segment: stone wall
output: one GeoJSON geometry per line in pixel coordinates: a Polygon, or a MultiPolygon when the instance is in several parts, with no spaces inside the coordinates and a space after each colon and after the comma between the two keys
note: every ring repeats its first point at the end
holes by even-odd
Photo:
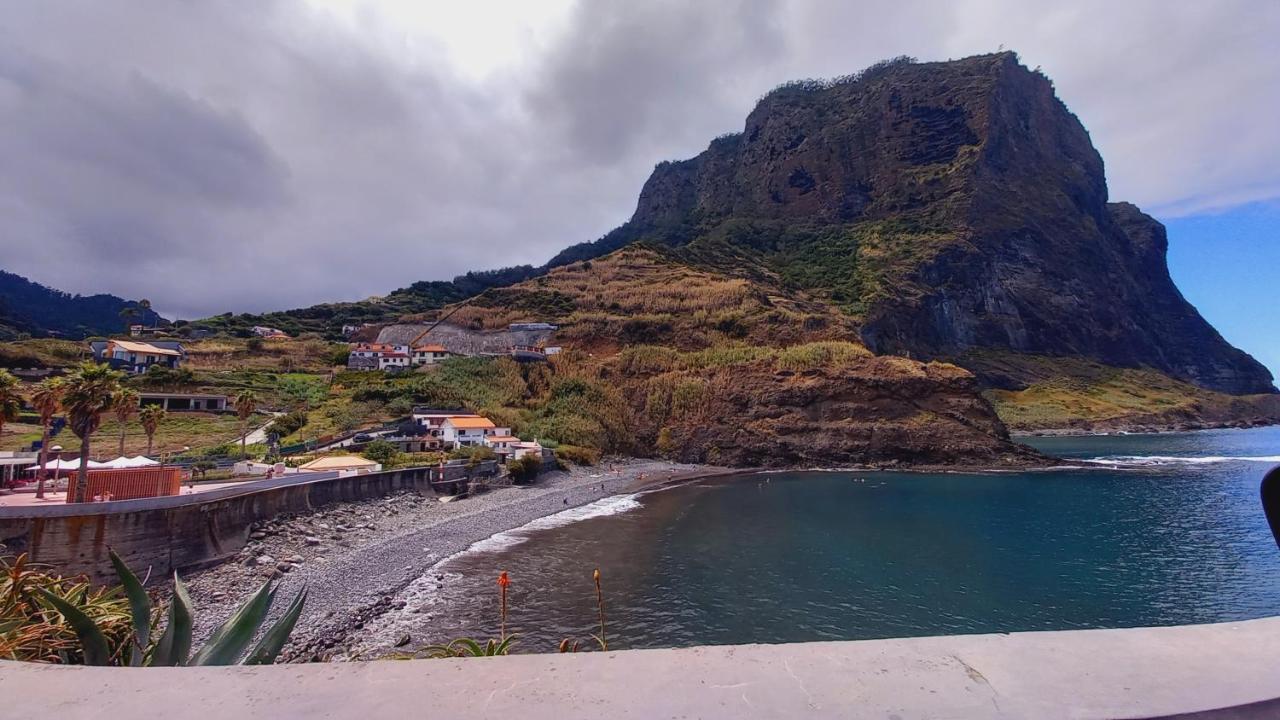
{"type": "MultiPolygon", "coordinates": [[[[107,550],[113,548],[140,577],[149,570],[151,579],[168,576],[175,571],[212,564],[233,556],[247,543],[250,523],[284,513],[307,512],[331,503],[360,500],[407,490],[431,493],[430,475],[438,469],[422,467],[343,477],[328,472],[313,478],[294,475],[252,483],[252,487],[228,487],[200,494],[115,502],[0,509],[0,540],[5,546],[0,554],[11,555],[26,552],[32,562],[48,565],[64,575],[84,573],[96,581],[115,581],[107,550]]],[[[491,462],[475,470],[483,472],[494,472],[491,462]]]]}

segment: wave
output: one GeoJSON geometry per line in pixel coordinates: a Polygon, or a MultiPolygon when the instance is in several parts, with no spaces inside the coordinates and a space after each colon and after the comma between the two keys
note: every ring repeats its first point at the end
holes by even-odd
{"type": "Polygon", "coordinates": [[[1260,456],[1164,456],[1156,455],[1148,456],[1118,455],[1116,456],[1104,456],[1091,459],[1091,462],[1119,466],[1149,466],[1183,464],[1209,464],[1237,462],[1280,463],[1280,455],[1260,456]]]}
{"type": "Polygon", "coordinates": [[[639,494],[632,494],[607,497],[597,501],[539,518],[514,529],[497,533],[474,543],[464,550],[441,561],[438,565],[464,554],[500,551],[522,543],[529,539],[529,534],[537,531],[559,527],[589,519],[614,515],[640,508],[643,504],[638,500],[639,494]]]}

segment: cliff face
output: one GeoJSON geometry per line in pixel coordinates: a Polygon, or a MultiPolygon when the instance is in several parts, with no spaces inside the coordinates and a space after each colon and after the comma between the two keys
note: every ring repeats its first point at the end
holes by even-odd
{"type": "Polygon", "coordinates": [[[1020,65],[1011,52],[944,63],[893,62],[832,84],[800,83],[782,87],[765,97],[748,117],[743,133],[718,139],[698,158],[660,165],[644,187],[633,219],[595,245],[573,249],[570,255],[598,255],[638,238],[697,249],[715,240],[748,249],[759,262],[815,294],[839,301],[858,321],[863,342],[876,352],[965,362],[966,353],[982,350],[1083,357],[1122,367],[1151,367],[1204,388],[1235,394],[1275,392],[1269,371],[1247,354],[1229,345],[1182,297],[1167,274],[1164,227],[1129,204],[1109,203],[1102,162],[1081,123],[1055,96],[1049,79],[1020,65]]]}

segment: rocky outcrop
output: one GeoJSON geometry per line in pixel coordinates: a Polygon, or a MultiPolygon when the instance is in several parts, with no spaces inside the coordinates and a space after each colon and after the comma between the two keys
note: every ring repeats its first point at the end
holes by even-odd
{"type": "Polygon", "coordinates": [[[1275,392],[1270,373],[1256,360],[1227,343],[1178,292],[1166,269],[1164,228],[1130,204],[1109,203],[1102,161],[1078,119],[1056,97],[1049,79],[1020,65],[1012,52],[941,63],[890,62],[833,83],[793,83],[766,95],[748,117],[742,133],[720,138],[693,160],[660,164],[644,187],[633,219],[595,245],[567,250],[568,257],[599,255],[638,238],[694,248],[716,239],[748,246],[765,264],[819,292],[852,280],[861,295],[849,304],[860,318],[862,340],[876,352],[922,358],[956,358],[978,348],[1088,358],[1121,367],[1150,367],[1205,388],[1235,394],[1275,392]],[[829,259],[830,236],[809,248],[787,239],[787,233],[798,227],[833,226],[853,239],[841,271],[814,278],[796,267],[829,259]],[[750,234],[724,230],[755,222],[750,234]]]}
{"type": "MultiPolygon", "coordinates": [[[[851,366],[795,372],[778,370],[768,363],[756,363],[706,371],[699,376],[707,391],[695,410],[639,430],[656,439],[655,445],[678,460],[739,466],[945,466],[1018,467],[1046,464],[1047,459],[1023,446],[1010,442],[1007,430],[990,405],[978,395],[975,377],[959,367],[882,356],[867,358],[851,366]]],[[[629,397],[642,400],[644,393],[628,392],[629,397]]],[[[637,415],[643,417],[645,408],[637,407],[637,415]]]]}

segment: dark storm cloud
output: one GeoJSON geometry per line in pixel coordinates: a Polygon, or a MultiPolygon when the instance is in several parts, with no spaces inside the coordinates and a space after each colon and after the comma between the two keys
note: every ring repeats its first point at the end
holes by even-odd
{"type": "Polygon", "coordinates": [[[1260,118],[1276,116],[1280,77],[1270,43],[1279,17],[1274,4],[1077,3],[1036,9],[1024,3],[971,0],[963,4],[773,0],[581,2],[516,64],[479,77],[464,77],[429,37],[388,43],[301,0],[244,3],[50,2],[8,2],[0,18],[0,266],[66,290],[150,297],[160,310],[182,316],[286,307],[379,294],[419,279],[445,278],[470,269],[543,261],[564,246],[599,236],[631,214],[640,186],[655,162],[696,154],[715,135],[738,130],[757,96],[787,79],[844,74],[898,53],[940,60],[1010,46],[1054,77],[1065,100],[1087,122],[1108,162],[1113,195],[1176,213],[1280,196],[1280,154],[1260,118]]]}

